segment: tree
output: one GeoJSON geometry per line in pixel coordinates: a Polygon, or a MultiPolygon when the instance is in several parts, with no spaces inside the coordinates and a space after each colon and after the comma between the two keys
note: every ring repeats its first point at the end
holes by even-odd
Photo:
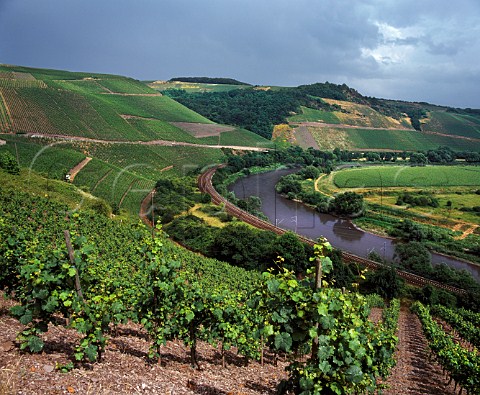
{"type": "Polygon", "coordinates": [[[282,266],[297,273],[306,271],[308,259],[305,250],[304,245],[293,232],[286,232],[277,238],[274,248],[278,255],[285,259],[282,266]]]}
{"type": "Polygon", "coordinates": [[[428,250],[421,242],[412,242],[401,244],[397,244],[395,247],[395,252],[394,257],[398,259],[403,267],[411,270],[422,275],[430,275],[432,272],[431,256],[428,250]]]}
{"type": "Polygon", "coordinates": [[[307,166],[298,173],[302,178],[307,179],[315,179],[319,176],[320,172],[320,171],[317,167],[313,166],[309,165],[311,166],[307,166]]]}
{"type": "Polygon", "coordinates": [[[424,153],[416,152],[414,154],[413,152],[410,156],[409,162],[413,164],[415,164],[423,166],[427,164],[428,162],[428,160],[424,153]]]}
{"type": "Polygon", "coordinates": [[[330,210],[338,215],[343,215],[352,217],[361,216],[364,211],[364,203],[363,196],[354,192],[347,192],[337,195],[330,203],[330,210]]]}
{"type": "Polygon", "coordinates": [[[366,285],[371,291],[380,295],[385,298],[391,299],[399,297],[403,289],[404,284],[403,280],[399,278],[396,271],[393,267],[389,266],[384,267],[375,271],[369,276],[367,280],[366,285]]]}
{"type": "Polygon", "coordinates": [[[282,177],[279,181],[276,186],[276,190],[278,193],[285,194],[292,193],[296,195],[297,194],[301,192],[302,188],[301,183],[299,179],[299,176],[295,174],[289,174],[289,175],[282,177]]]}

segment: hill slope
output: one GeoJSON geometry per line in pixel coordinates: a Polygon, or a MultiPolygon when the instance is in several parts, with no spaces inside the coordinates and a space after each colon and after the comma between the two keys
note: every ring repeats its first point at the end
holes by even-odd
{"type": "MultiPolygon", "coordinates": [[[[233,132],[239,145],[251,145],[266,144],[265,140],[247,131],[235,128],[218,129],[211,121],[142,83],[131,78],[106,74],[84,73],[0,65],[0,133],[26,133],[75,136],[106,140],[139,141],[164,140],[217,145],[219,140],[206,139],[204,135],[192,132],[188,125],[203,125],[203,129],[212,131],[206,137],[212,136],[223,137],[233,132]]],[[[221,139],[232,141],[229,137],[221,139]]]]}
{"type": "Polygon", "coordinates": [[[240,128],[216,124],[179,103],[134,79],[115,75],[31,68],[19,66],[0,65],[0,131],[2,142],[6,144],[0,146],[0,152],[8,151],[17,158],[21,166],[40,172],[50,178],[62,179],[87,157],[93,158],[80,171],[72,182],[104,199],[113,206],[137,215],[142,200],[153,187],[161,174],[181,175],[209,164],[221,162],[224,155],[220,148],[227,146],[257,147],[269,146],[270,142],[254,133],[240,128]]]}
{"type": "Polygon", "coordinates": [[[239,125],[269,138],[275,125],[289,122],[296,131],[298,144],[306,148],[311,147],[325,149],[341,148],[355,150],[381,149],[388,150],[409,150],[413,151],[434,149],[444,145],[458,151],[469,150],[480,151],[480,112],[476,110],[463,110],[437,106],[426,103],[415,103],[366,97],[346,85],[335,85],[327,82],[301,86],[294,88],[268,87],[253,87],[226,91],[183,89],[165,90],[164,93],[194,110],[218,122],[239,125]]]}

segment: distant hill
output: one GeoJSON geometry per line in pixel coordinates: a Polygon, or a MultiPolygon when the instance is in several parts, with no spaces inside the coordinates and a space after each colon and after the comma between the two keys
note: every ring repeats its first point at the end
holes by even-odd
{"type": "Polygon", "coordinates": [[[238,85],[251,85],[231,78],[203,77],[176,77],[169,80],[169,82],[190,82],[194,83],[215,84],[238,85]]]}
{"type": "Polygon", "coordinates": [[[325,149],[332,149],[336,147],[355,150],[403,150],[416,151],[434,149],[440,146],[447,146],[457,151],[473,150],[480,151],[480,111],[471,109],[457,109],[425,103],[421,103],[381,99],[363,96],[359,92],[345,84],[340,85],[327,82],[289,88],[283,87],[248,87],[241,89],[224,91],[164,90],[165,94],[195,111],[216,122],[237,125],[270,139],[275,125],[289,123],[296,132],[296,143],[306,148],[311,147],[325,149]]]}

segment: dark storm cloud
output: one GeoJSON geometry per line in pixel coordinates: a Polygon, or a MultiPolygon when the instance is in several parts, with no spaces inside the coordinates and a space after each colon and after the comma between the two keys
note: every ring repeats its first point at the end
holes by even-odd
{"type": "Polygon", "coordinates": [[[401,0],[298,0],[294,2],[285,0],[136,0],[81,0],[0,0],[0,62],[45,67],[116,73],[143,79],[166,79],[176,76],[226,76],[257,84],[295,85],[328,80],[332,82],[350,84],[364,94],[409,100],[420,100],[459,106],[480,107],[480,100],[473,91],[478,87],[480,39],[480,9],[478,0],[401,0]]]}

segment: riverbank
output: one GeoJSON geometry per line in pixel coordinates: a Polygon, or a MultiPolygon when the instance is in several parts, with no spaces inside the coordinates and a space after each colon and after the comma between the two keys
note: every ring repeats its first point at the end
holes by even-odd
{"type": "MultiPolygon", "coordinates": [[[[258,196],[262,201],[261,209],[271,222],[285,229],[293,231],[314,240],[321,236],[326,237],[334,247],[351,253],[361,257],[367,257],[371,251],[375,251],[381,256],[391,261],[394,255],[396,239],[382,237],[370,232],[364,232],[358,225],[354,225],[351,221],[327,214],[323,214],[297,201],[289,200],[275,193],[274,187],[281,176],[291,173],[291,168],[271,173],[262,173],[246,177],[229,188],[239,197],[258,196]]],[[[473,275],[476,280],[480,282],[480,266],[463,259],[458,259],[434,253],[431,260],[433,264],[445,263],[457,269],[466,269],[473,275]]]]}

